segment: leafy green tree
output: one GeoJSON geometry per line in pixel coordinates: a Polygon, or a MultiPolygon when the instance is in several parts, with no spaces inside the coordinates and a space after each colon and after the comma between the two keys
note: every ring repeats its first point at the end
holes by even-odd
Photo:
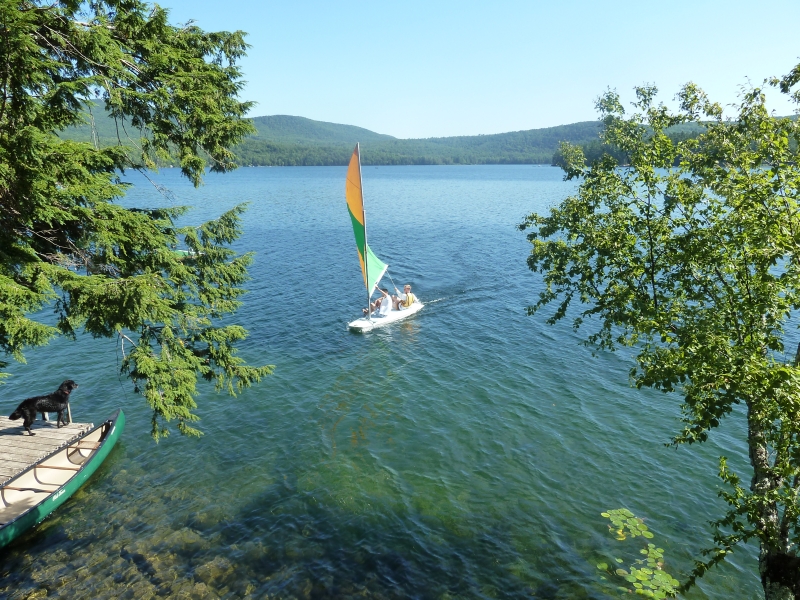
{"type": "Polygon", "coordinates": [[[175,418],[180,432],[194,434],[196,384],[201,377],[232,393],[270,373],[270,366],[252,367],[236,356],[235,343],[246,337],[247,331],[222,319],[237,309],[251,255],[238,256],[228,247],[239,235],[240,206],[201,227],[176,227],[175,221],[185,209],[125,209],[116,202],[126,191],[119,174],[126,169],[145,169],[172,155],[178,157],[183,174],[197,186],[206,167],[222,173],[235,167],[230,148],[253,130],[242,117],[251,105],[236,99],[242,83],[236,62],[246,50],[242,32],[207,33],[192,25],[170,26],[165,9],[135,0],[54,1],[0,0],[0,352],[22,362],[24,349],[45,344],[56,335],[74,337],[81,330],[98,337],[118,336],[128,343],[122,367],[153,409],[152,433],[155,438],[168,434],[166,423],[175,418]],[[89,119],[89,99],[100,98],[114,120],[120,144],[103,148],[64,139],[58,134],[89,119]],[[56,321],[41,318],[46,307],[55,307],[56,321]],[[189,253],[174,252],[182,244],[189,253]]]}
{"type": "MultiPolygon", "coordinates": [[[[545,287],[530,314],[556,303],[549,323],[565,317],[572,305],[575,328],[592,326],[585,343],[603,351],[629,346],[635,353],[632,382],[681,397],[683,428],[674,438],[675,445],[705,441],[712,431],[733,419],[736,434],[744,420],[750,466],[747,474],[736,474],[722,456],[718,473],[726,485],[720,493],[729,508],[714,524],[714,545],[698,563],[686,586],[745,541],[755,539],[760,543],[759,570],[766,598],[800,598],[800,560],[797,556],[800,477],[800,372],[788,344],[800,304],[800,162],[797,151],[800,129],[797,120],[770,116],[760,87],[743,92],[735,120],[724,120],[720,105],[710,102],[697,86],[688,83],[679,93],[680,109],[674,112],[657,103],[655,87],[638,88],[634,114],[627,114],[614,92],[603,95],[597,105],[605,124],[603,141],[625,153],[631,166],[622,168],[608,155],[587,167],[580,148],[564,147],[566,179],[580,182],[576,193],[545,214],[530,214],[522,225],[533,246],[527,265],[543,275],[545,287]],[[694,139],[670,139],[667,128],[689,123],[705,126],[705,132],[694,139]]],[[[800,102],[800,95],[791,91],[800,78],[800,65],[787,77],[769,82],[800,102]]]]}

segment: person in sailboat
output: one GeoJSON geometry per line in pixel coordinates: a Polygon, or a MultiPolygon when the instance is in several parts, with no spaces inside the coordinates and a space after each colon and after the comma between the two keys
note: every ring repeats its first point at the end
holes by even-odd
{"type": "Polygon", "coordinates": [[[394,298],[394,310],[404,310],[410,308],[413,303],[417,301],[417,299],[411,291],[411,286],[405,283],[403,293],[395,286],[395,290],[397,294],[394,298]]]}
{"type": "MultiPolygon", "coordinates": [[[[390,297],[388,288],[379,289],[382,295],[370,304],[370,311],[372,312],[372,316],[381,317],[385,316],[392,308],[393,302],[392,297],[390,297]]],[[[365,315],[367,314],[367,309],[362,309],[365,315]]]]}

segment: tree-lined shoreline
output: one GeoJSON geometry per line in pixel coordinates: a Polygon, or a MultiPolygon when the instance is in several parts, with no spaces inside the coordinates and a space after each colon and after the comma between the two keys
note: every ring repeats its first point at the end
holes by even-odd
{"type": "MultiPolygon", "coordinates": [[[[564,160],[559,146],[563,141],[580,147],[590,162],[607,153],[622,163],[627,162],[625,157],[601,141],[602,121],[589,121],[544,128],[486,135],[409,139],[401,139],[355,126],[323,122],[296,116],[274,115],[249,119],[256,131],[231,149],[237,166],[346,166],[356,141],[362,143],[362,164],[370,166],[425,165],[530,164],[564,166],[564,160]]],[[[87,107],[85,124],[69,128],[61,136],[77,141],[90,142],[101,148],[121,144],[133,147],[138,144],[141,133],[124,123],[117,123],[106,115],[100,105],[93,104],[87,107]]],[[[702,127],[684,127],[668,132],[673,141],[681,141],[701,133],[702,127]]],[[[162,165],[168,165],[171,161],[163,160],[162,165]]]]}
{"type": "MultiPolygon", "coordinates": [[[[238,166],[346,166],[356,141],[362,143],[362,162],[366,165],[447,165],[470,164],[557,164],[559,143],[566,142],[585,147],[589,156],[598,142],[603,123],[597,121],[581,122],[553,127],[487,135],[413,139],[400,139],[354,126],[323,122],[295,116],[277,115],[250,118],[256,130],[232,149],[238,166]]],[[[91,142],[103,147],[120,144],[135,146],[142,134],[128,125],[121,127],[105,114],[99,105],[88,106],[85,124],[67,129],[61,136],[78,141],[91,142]]]]}

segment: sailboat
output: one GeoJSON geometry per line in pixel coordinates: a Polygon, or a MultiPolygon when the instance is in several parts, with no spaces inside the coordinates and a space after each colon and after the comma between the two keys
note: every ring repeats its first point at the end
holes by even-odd
{"type": "MultiPolygon", "coordinates": [[[[347,205],[355,236],[359,259],[367,295],[367,307],[369,307],[372,295],[388,268],[372,251],[367,243],[366,221],[363,198],[360,156],[360,147],[357,143],[348,167],[345,189],[347,205]]],[[[356,332],[365,332],[406,318],[418,312],[424,305],[417,300],[411,306],[403,310],[392,310],[383,316],[374,316],[368,313],[365,317],[353,321],[348,324],[349,329],[356,332]]]]}

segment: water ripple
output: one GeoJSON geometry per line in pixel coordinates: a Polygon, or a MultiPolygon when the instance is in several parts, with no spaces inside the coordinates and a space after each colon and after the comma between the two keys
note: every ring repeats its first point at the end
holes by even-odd
{"type": "MultiPolygon", "coordinates": [[[[31,353],[2,391],[7,411],[16,401],[71,376],[82,384],[72,406],[76,420],[99,420],[121,404],[130,423],[120,444],[89,484],[47,521],[4,551],[0,592],[3,597],[140,598],[164,596],[210,598],[347,598],[357,596],[380,598],[607,598],[594,564],[622,552],[598,513],[624,505],[647,520],[676,575],[689,570],[699,549],[711,543],[706,522],[719,512],[714,463],[723,446],[733,465],[746,465],[746,453],[733,429],[742,426],[740,414],[704,448],[678,451],[664,446],[679,425],[676,398],[628,388],[626,355],[590,356],[568,324],[546,327],[543,317],[524,316],[542,285],[524,265],[529,246],[515,226],[526,213],[552,205],[571,190],[557,169],[524,167],[397,167],[365,170],[371,245],[388,263],[395,283],[410,282],[428,306],[412,319],[365,335],[349,334],[345,324],[359,314],[364,295],[343,197],[344,168],[332,168],[244,169],[225,177],[210,175],[205,186],[196,191],[167,169],[158,178],[175,192],[175,202],[194,206],[185,222],[197,223],[243,201],[251,201],[237,248],[257,252],[244,305],[236,318],[252,332],[241,353],[249,362],[277,365],[275,375],[233,400],[204,389],[199,404],[201,440],[170,437],[157,445],[150,442],[147,408],[117,377],[119,349],[109,340],[60,341],[31,353]]],[[[754,548],[746,548],[703,583],[693,598],[758,597],[754,548]]],[[[169,202],[136,180],[127,203],[146,207],[169,202]]]]}

